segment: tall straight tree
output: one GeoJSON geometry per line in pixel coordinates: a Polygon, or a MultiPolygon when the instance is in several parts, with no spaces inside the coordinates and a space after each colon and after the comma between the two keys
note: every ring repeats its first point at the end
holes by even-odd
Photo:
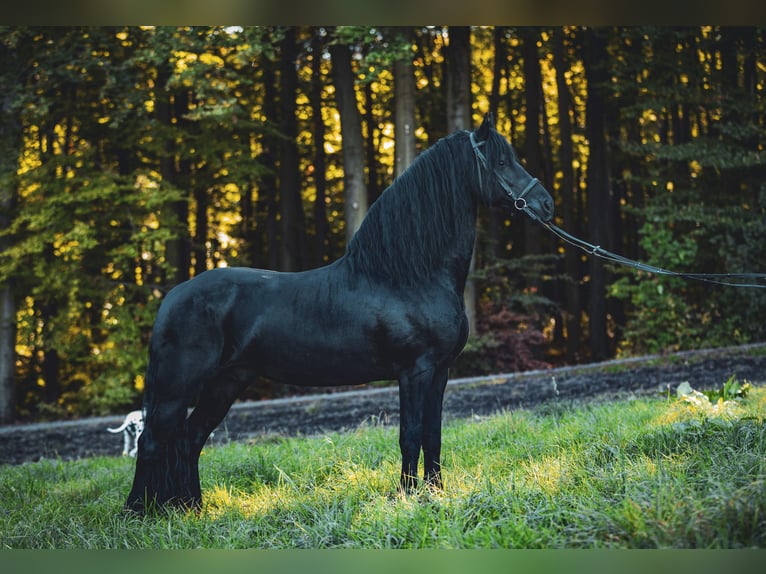
{"type": "MultiPolygon", "coordinates": [[[[525,82],[524,96],[526,109],[524,127],[524,158],[526,170],[542,179],[542,158],[540,144],[541,74],[537,43],[541,32],[535,27],[522,27],[520,33],[522,40],[523,67],[525,82]]],[[[541,227],[528,218],[520,218],[516,221],[524,226],[524,254],[535,255],[541,253],[540,241],[541,237],[541,227]]]]}
{"type": "MultiPolygon", "coordinates": [[[[489,97],[489,111],[495,118],[499,118],[499,112],[501,100],[501,89],[503,77],[507,77],[508,59],[508,28],[503,26],[496,26],[493,30],[493,46],[494,56],[491,91],[489,97]]],[[[488,252],[493,259],[500,254],[500,239],[502,226],[506,215],[499,210],[490,210],[487,215],[486,232],[488,240],[488,252]]]]}
{"type": "Polygon", "coordinates": [[[319,29],[314,28],[312,32],[311,49],[311,62],[312,78],[309,93],[309,98],[312,109],[312,132],[314,144],[314,158],[313,173],[316,195],[314,203],[314,216],[316,233],[315,244],[315,265],[324,264],[327,251],[327,241],[329,233],[329,228],[326,211],[326,204],[327,192],[326,187],[327,165],[326,154],[324,146],[325,142],[326,128],[322,112],[325,81],[322,70],[322,54],[325,48],[325,43],[319,29]]]}
{"type": "MultiPolygon", "coordinates": [[[[21,102],[21,94],[18,89],[25,82],[22,78],[26,62],[22,60],[18,52],[32,41],[28,38],[22,38],[22,42],[6,43],[5,33],[0,42],[0,58],[5,63],[0,71],[0,81],[4,87],[0,107],[0,234],[10,227],[16,202],[16,175],[22,139],[21,102]]],[[[14,279],[10,277],[0,283],[0,424],[10,424],[15,417],[16,313],[14,279]]],[[[0,237],[0,252],[10,247],[8,238],[0,237]]]]}
{"type": "Polygon", "coordinates": [[[346,237],[348,242],[359,227],[367,211],[368,203],[365,181],[364,152],[365,148],[362,132],[361,115],[356,101],[354,76],[351,57],[351,47],[337,43],[330,46],[330,51],[332,62],[332,75],[335,88],[336,100],[341,121],[343,164],[346,237]]]}
{"type": "Polygon", "coordinates": [[[378,122],[376,119],[375,109],[376,93],[371,82],[366,82],[363,87],[364,99],[364,105],[363,122],[366,127],[365,134],[365,151],[367,170],[367,189],[368,205],[376,200],[382,191],[379,181],[377,154],[376,135],[378,122]]]}
{"type": "MultiPolygon", "coordinates": [[[[448,30],[449,40],[445,57],[447,84],[447,134],[459,130],[472,130],[471,73],[471,27],[450,26],[448,30]]],[[[468,280],[464,292],[464,298],[471,335],[476,333],[477,296],[475,282],[469,275],[475,270],[475,255],[471,261],[468,280]]]]}
{"type": "Polygon", "coordinates": [[[445,61],[447,73],[447,132],[451,133],[455,131],[472,129],[471,96],[471,27],[451,26],[448,28],[449,42],[445,49],[445,61]]]}
{"type": "MultiPolygon", "coordinates": [[[[394,127],[395,149],[394,174],[396,178],[412,163],[416,154],[416,144],[415,131],[416,113],[415,102],[416,86],[412,59],[410,55],[409,59],[401,58],[396,60],[393,67],[394,75],[394,127]]],[[[406,39],[411,42],[411,35],[408,28],[406,32],[406,39]]]]}
{"type": "MultiPolygon", "coordinates": [[[[605,92],[608,86],[609,75],[608,64],[610,60],[607,50],[607,40],[603,30],[587,29],[585,33],[585,53],[584,60],[588,89],[586,103],[586,133],[590,148],[587,172],[588,192],[588,229],[590,241],[608,249],[612,248],[609,242],[609,227],[612,223],[608,215],[612,213],[611,202],[609,156],[606,127],[607,105],[605,92]]],[[[609,343],[607,332],[606,271],[603,262],[595,257],[589,259],[590,280],[588,294],[589,334],[591,358],[596,361],[604,360],[610,356],[609,343]]]]}
{"type": "MultiPolygon", "coordinates": [[[[565,32],[561,29],[555,29],[553,36],[553,54],[556,77],[559,132],[560,140],[559,161],[562,174],[560,194],[563,199],[563,217],[570,227],[572,233],[579,236],[577,225],[579,219],[575,209],[578,190],[574,180],[572,126],[570,115],[572,100],[565,74],[568,64],[565,54],[565,32]]],[[[567,249],[564,253],[567,282],[564,295],[565,300],[567,337],[566,342],[568,361],[574,361],[578,357],[581,334],[581,323],[582,307],[580,293],[580,254],[575,249],[567,249]]]]}
{"type": "MultiPolygon", "coordinates": [[[[261,140],[261,151],[256,160],[266,167],[256,180],[259,188],[258,197],[258,211],[265,213],[265,240],[268,246],[265,264],[270,269],[278,269],[279,265],[278,234],[278,225],[277,178],[276,169],[278,150],[280,145],[278,131],[270,125],[270,129],[265,130],[261,140]]],[[[263,88],[263,112],[268,121],[275,122],[278,114],[275,64],[265,53],[260,56],[263,88]]]]}
{"type": "Polygon", "coordinates": [[[280,59],[281,90],[279,99],[280,105],[280,129],[282,137],[280,144],[279,183],[280,197],[279,203],[281,220],[281,261],[280,270],[285,271],[296,271],[306,267],[306,249],[305,218],[302,205],[299,161],[297,144],[298,129],[295,109],[298,85],[298,79],[295,63],[297,59],[297,33],[295,27],[287,27],[283,38],[280,43],[281,49],[280,59]]]}
{"type": "MultiPolygon", "coordinates": [[[[155,110],[161,147],[159,158],[159,169],[164,185],[171,189],[184,189],[181,171],[184,166],[188,168],[188,161],[182,163],[178,156],[178,133],[174,127],[178,125],[179,117],[188,112],[188,94],[174,94],[168,85],[172,73],[170,57],[172,37],[166,37],[167,31],[160,31],[154,37],[154,49],[164,56],[157,68],[155,103],[155,110]]],[[[189,279],[191,262],[191,244],[188,225],[189,211],[188,197],[183,197],[168,206],[165,217],[175,228],[175,237],[166,242],[166,257],[174,271],[169,281],[173,284],[178,284],[189,279]]]]}

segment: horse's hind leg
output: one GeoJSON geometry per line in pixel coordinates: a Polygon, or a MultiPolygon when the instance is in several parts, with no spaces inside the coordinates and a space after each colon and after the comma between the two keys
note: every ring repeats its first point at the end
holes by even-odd
{"type": "Polygon", "coordinates": [[[236,399],[247,385],[249,381],[235,372],[224,372],[216,378],[208,381],[204,384],[195,408],[188,420],[188,433],[192,452],[198,456],[211,432],[219,425],[236,399]]]}
{"type": "Polygon", "coordinates": [[[200,372],[191,374],[191,362],[187,363],[189,368],[181,368],[180,355],[176,355],[174,360],[165,360],[158,364],[154,358],[150,360],[144,401],[145,415],[145,426],[139,440],[134,481],[126,503],[127,509],[143,513],[147,505],[155,505],[160,508],[168,504],[185,508],[198,508],[201,501],[198,467],[198,454],[191,448],[188,431],[187,410],[202,384],[200,372]]]}
{"type": "Polygon", "coordinates": [[[200,503],[199,481],[195,463],[190,459],[190,452],[186,430],[186,415],[187,407],[185,402],[176,400],[171,402],[155,402],[148,405],[145,428],[139,439],[134,482],[126,503],[126,509],[142,512],[149,506],[154,505],[159,508],[168,504],[176,506],[193,507],[200,503]]]}

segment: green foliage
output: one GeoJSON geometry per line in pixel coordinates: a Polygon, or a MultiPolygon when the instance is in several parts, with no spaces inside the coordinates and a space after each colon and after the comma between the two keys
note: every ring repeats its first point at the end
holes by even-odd
{"type": "MultiPolygon", "coordinates": [[[[766,293],[761,289],[718,287],[683,279],[645,273],[623,268],[614,271],[622,276],[610,285],[608,295],[629,303],[628,320],[622,332],[621,350],[632,354],[651,353],[686,349],[727,346],[761,340],[766,334],[763,322],[750,320],[766,307],[766,293]]],[[[643,255],[642,260],[652,265],[680,272],[738,273],[761,269],[764,263],[759,241],[766,238],[763,220],[757,218],[744,222],[736,216],[740,209],[696,204],[679,208],[655,206],[641,210],[646,219],[639,231],[639,241],[643,255]]],[[[762,204],[757,210],[766,213],[762,204]]]]}
{"type": "MultiPolygon", "coordinates": [[[[146,223],[159,204],[152,189],[137,189],[115,181],[102,180],[87,190],[62,190],[62,195],[27,203],[22,217],[17,218],[16,243],[0,257],[0,271],[16,278],[17,284],[26,285],[30,305],[21,312],[25,319],[19,322],[18,341],[30,351],[26,358],[28,389],[20,406],[31,414],[45,394],[45,388],[36,384],[46,359],[32,349],[55,350],[65,366],[60,378],[61,393],[57,400],[57,409],[49,410],[48,416],[103,414],[137,404],[139,391],[134,384],[145,368],[147,336],[161,295],[156,282],[167,270],[166,262],[156,260],[157,251],[171,236],[165,228],[154,229],[146,223]],[[43,278],[32,283],[33,276],[43,278]]],[[[52,187],[47,190],[52,195],[56,189],[52,187]]]]}
{"type": "Polygon", "coordinates": [[[726,401],[746,398],[753,387],[747,381],[740,383],[733,374],[719,389],[707,390],[701,392],[712,402],[716,402],[720,400],[726,401]]]}
{"type": "MultiPolygon", "coordinates": [[[[701,325],[689,320],[693,311],[684,295],[685,283],[683,279],[624,270],[618,270],[624,276],[609,285],[609,296],[629,302],[634,313],[623,331],[622,348],[634,354],[653,353],[696,347],[704,331],[701,325]]],[[[645,223],[640,230],[641,246],[647,255],[645,260],[648,264],[675,270],[684,269],[696,258],[698,245],[699,229],[676,240],[672,227],[673,222],[657,216],[653,221],[645,223]]]]}
{"type": "MultiPolygon", "coordinates": [[[[762,248],[766,210],[763,181],[766,160],[762,124],[764,105],[762,95],[749,80],[764,52],[758,30],[668,28],[623,29],[623,50],[614,70],[620,79],[611,86],[620,105],[616,111],[624,128],[619,142],[619,175],[614,179],[626,195],[625,226],[638,228],[636,257],[666,269],[705,273],[760,273],[766,266],[762,248]]],[[[751,320],[765,309],[763,289],[723,288],[630,272],[609,288],[610,295],[625,303],[627,318],[620,350],[635,353],[726,345],[762,340],[766,333],[763,322],[751,320]]]]}
{"type": "Polygon", "coordinates": [[[542,293],[538,285],[540,277],[549,276],[555,263],[555,257],[544,255],[540,256],[525,256],[514,259],[497,259],[492,263],[487,263],[472,275],[479,291],[476,328],[451,371],[452,375],[467,376],[482,374],[517,372],[551,367],[544,357],[546,348],[550,343],[550,336],[545,333],[548,326],[546,322],[556,304],[542,293]]]}
{"type": "Polygon", "coordinates": [[[412,42],[405,37],[401,28],[354,26],[337,26],[332,31],[332,42],[355,47],[361,55],[361,83],[368,83],[377,79],[382,72],[390,69],[394,62],[398,60],[411,61],[413,57],[412,42]]]}
{"type": "Polygon", "coordinates": [[[697,391],[687,382],[681,383],[676,392],[678,399],[678,408],[685,410],[687,415],[697,416],[702,419],[713,417],[723,417],[728,418],[741,416],[742,410],[742,400],[746,398],[750,392],[752,387],[748,382],[740,383],[733,374],[719,389],[697,391]]]}
{"type": "MultiPolygon", "coordinates": [[[[367,145],[368,179],[380,190],[393,173],[391,65],[400,60],[412,61],[416,87],[417,143],[420,149],[445,135],[449,70],[449,27],[300,27],[295,30],[297,57],[282,62],[286,27],[5,27],[0,28],[2,115],[0,122],[0,285],[13,285],[18,321],[16,353],[17,411],[22,418],[73,416],[120,410],[137,403],[153,314],[167,288],[188,275],[219,264],[277,267],[281,252],[280,174],[284,120],[296,118],[299,182],[305,217],[306,259],[318,264],[340,256],[345,246],[340,140],[327,47],[338,42],[353,50],[367,145]],[[297,66],[296,98],[279,96],[284,65],[297,66]],[[317,177],[325,178],[321,197],[317,177]]],[[[612,80],[602,85],[610,148],[610,185],[615,203],[602,222],[636,257],[661,267],[702,272],[761,272],[765,270],[766,206],[763,77],[766,37],[758,27],[600,27],[610,58],[602,63],[612,80]]],[[[573,277],[562,277],[560,258],[523,257],[533,236],[518,226],[483,216],[476,268],[481,330],[457,365],[464,374],[538,367],[552,346],[563,347],[561,282],[582,286],[577,309],[567,309],[587,333],[588,266],[583,263],[573,277]],[[490,252],[514,257],[497,263],[490,252]]],[[[766,339],[766,322],[752,319],[766,315],[766,291],[702,286],[628,271],[609,287],[611,328],[618,351],[636,353],[747,342],[766,339]]],[[[576,195],[564,228],[602,224],[588,221],[588,162],[587,59],[582,28],[539,31],[543,130],[538,142],[548,161],[541,177],[562,207],[562,173],[571,166],[576,195]],[[569,92],[573,155],[563,166],[554,65],[559,67],[569,92]],[[553,39],[562,33],[563,60],[551,62],[553,39]]],[[[471,85],[474,122],[493,100],[499,127],[526,154],[525,114],[523,58],[518,57],[524,29],[472,29],[471,85]],[[502,47],[507,57],[495,59],[494,47],[502,47]]],[[[553,239],[535,240],[535,252],[552,253],[553,239]]]]}
{"type": "Polygon", "coordinates": [[[149,168],[127,169],[131,152],[145,139],[150,119],[117,113],[112,124],[111,111],[145,107],[139,85],[127,90],[126,82],[140,82],[137,71],[123,64],[130,60],[126,51],[128,34],[112,28],[84,29],[82,28],[26,30],[20,35],[30,62],[40,73],[21,79],[27,85],[17,112],[26,130],[18,156],[18,173],[14,181],[17,199],[12,221],[0,234],[9,246],[0,253],[0,282],[13,281],[17,294],[18,315],[17,350],[19,370],[19,415],[40,418],[106,413],[137,404],[145,360],[147,337],[169,265],[163,256],[164,244],[175,236],[169,226],[159,225],[159,217],[166,205],[180,198],[177,192],[159,182],[156,173],[149,168]],[[123,55],[123,60],[104,57],[111,53],[123,55]]]}

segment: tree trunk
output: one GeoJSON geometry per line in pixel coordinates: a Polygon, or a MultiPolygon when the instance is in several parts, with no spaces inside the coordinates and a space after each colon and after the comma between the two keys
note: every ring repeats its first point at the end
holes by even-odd
{"type": "MultiPolygon", "coordinates": [[[[17,323],[13,279],[8,279],[4,284],[0,285],[0,425],[13,422],[15,415],[15,387],[16,341],[17,323]]],[[[16,170],[16,153],[12,162],[7,155],[1,158],[2,168],[0,172],[0,230],[6,230],[11,222],[10,213],[14,206],[16,192],[11,183],[15,178],[11,176],[16,170]]],[[[0,137],[0,145],[13,149],[10,144],[14,143],[5,138],[13,137],[3,127],[0,137]]],[[[6,249],[8,243],[7,239],[0,239],[0,249],[6,249]]]]}
{"type": "MultiPolygon", "coordinates": [[[[447,133],[450,134],[458,130],[469,130],[473,129],[471,113],[471,47],[470,40],[471,32],[470,27],[464,27],[450,26],[448,30],[449,34],[449,44],[446,50],[445,60],[447,72],[447,133]]],[[[472,277],[475,267],[475,250],[471,260],[468,279],[464,291],[464,301],[469,324],[469,333],[473,336],[476,332],[477,297],[475,281],[472,277]]]]}
{"type": "MultiPolygon", "coordinates": [[[[586,135],[590,145],[587,173],[588,191],[588,234],[592,243],[611,249],[608,243],[611,208],[611,201],[608,146],[606,139],[606,105],[604,94],[609,77],[608,68],[609,57],[606,50],[606,39],[598,32],[587,29],[585,39],[585,69],[588,88],[586,102],[586,135]]],[[[589,260],[590,280],[588,294],[589,329],[591,359],[595,361],[603,360],[609,357],[609,341],[607,332],[606,271],[603,262],[598,258],[592,256],[589,260]]]]}
{"type": "Polygon", "coordinates": [[[356,99],[350,50],[347,46],[335,44],[330,47],[332,62],[332,75],[335,88],[337,106],[340,114],[343,155],[344,189],[346,236],[349,241],[360,225],[367,211],[368,202],[364,176],[364,145],[361,126],[361,118],[356,99]]]}
{"type": "MultiPolygon", "coordinates": [[[[191,255],[188,226],[188,199],[182,199],[172,203],[168,208],[167,219],[174,220],[176,237],[166,242],[166,259],[174,271],[173,277],[168,278],[171,284],[175,285],[189,279],[191,255]]],[[[157,89],[155,109],[158,122],[168,134],[174,133],[178,130],[174,124],[174,113],[177,120],[179,114],[187,113],[189,108],[183,109],[183,97],[179,100],[165,87],[170,76],[170,66],[169,62],[164,62],[157,68],[157,89]]],[[[183,188],[179,178],[179,169],[177,165],[176,148],[174,136],[165,136],[162,154],[159,159],[160,173],[163,181],[167,186],[175,188],[183,188]]]]}
{"type": "Polygon", "coordinates": [[[442,37],[443,26],[429,31],[422,31],[414,36],[419,49],[419,59],[423,62],[419,70],[427,86],[416,94],[416,104],[421,124],[428,138],[426,145],[430,146],[447,134],[447,126],[443,119],[443,112],[446,106],[445,91],[442,87],[445,81],[443,73],[446,64],[438,64],[432,56],[437,49],[436,37],[442,37]]]}
{"type": "Polygon", "coordinates": [[[364,115],[364,123],[367,127],[365,148],[367,171],[367,189],[368,205],[372,204],[379,196],[381,192],[379,181],[377,166],[377,151],[375,143],[375,134],[376,126],[375,115],[373,109],[373,100],[375,96],[371,83],[367,83],[364,88],[364,98],[366,105],[364,115]]]}
{"type": "MultiPolygon", "coordinates": [[[[578,191],[574,178],[573,167],[573,153],[572,128],[570,116],[571,96],[565,77],[566,63],[564,47],[564,32],[558,28],[554,34],[553,56],[556,74],[559,126],[561,143],[559,152],[562,177],[560,192],[563,199],[563,219],[574,235],[580,236],[576,226],[580,216],[576,211],[576,198],[578,191]]],[[[580,350],[582,304],[580,294],[581,275],[580,268],[580,254],[577,249],[565,249],[565,274],[567,278],[565,285],[566,356],[568,361],[574,362],[578,361],[580,350]]]]}
{"type": "Polygon", "coordinates": [[[498,112],[501,99],[500,95],[501,81],[507,67],[508,55],[508,40],[506,36],[507,28],[503,26],[496,26],[493,31],[493,43],[494,57],[492,83],[491,92],[489,98],[489,112],[496,118],[498,118],[498,112]]]}
{"type": "Polygon", "coordinates": [[[415,95],[416,91],[414,71],[412,60],[398,60],[394,62],[394,97],[395,101],[394,120],[395,153],[394,174],[396,178],[405,171],[416,157],[415,121],[415,95]]]}
{"type": "Polygon", "coordinates": [[[0,287],[0,424],[10,424],[15,419],[15,369],[16,357],[15,353],[16,335],[16,312],[12,280],[0,287]]]}
{"type": "Polygon", "coordinates": [[[315,185],[316,195],[314,203],[314,214],[316,235],[315,242],[315,262],[317,266],[324,264],[327,251],[327,241],[329,234],[329,228],[326,211],[326,153],[324,148],[326,129],[322,113],[324,81],[321,68],[323,45],[319,32],[315,29],[312,41],[312,81],[309,96],[313,114],[314,166],[313,172],[315,185]]]}
{"type": "Polygon", "coordinates": [[[207,248],[209,223],[207,210],[208,206],[208,195],[207,190],[192,178],[191,180],[194,188],[193,194],[196,208],[195,213],[195,235],[193,244],[194,258],[194,270],[195,276],[200,274],[207,270],[208,249],[207,248]]]}
{"type": "Polygon", "coordinates": [[[296,271],[305,268],[306,252],[305,217],[302,204],[299,161],[297,145],[298,131],[295,110],[298,79],[295,64],[297,57],[296,31],[294,27],[287,27],[282,43],[280,74],[281,74],[280,109],[282,138],[280,142],[279,186],[280,194],[279,202],[281,235],[281,261],[280,270],[285,271],[296,271]]]}
{"type": "MultiPolygon", "coordinates": [[[[14,90],[5,88],[0,103],[0,231],[5,231],[11,224],[17,198],[17,190],[16,175],[18,168],[19,151],[22,144],[22,123],[19,115],[16,111],[18,105],[12,98],[14,90]]],[[[0,284],[0,424],[9,424],[15,419],[15,378],[17,325],[14,283],[11,278],[0,284]]],[[[12,83],[11,88],[20,85],[18,69],[11,65],[20,63],[16,51],[0,41],[0,56],[6,63],[5,72],[2,76],[2,81],[12,83]]],[[[0,238],[0,252],[11,246],[9,238],[0,238]]]]}
{"type": "MultiPolygon", "coordinates": [[[[265,226],[265,235],[259,234],[267,245],[267,251],[265,255],[265,267],[274,270],[279,269],[278,228],[277,214],[278,210],[277,198],[276,159],[279,143],[279,139],[273,127],[270,125],[263,135],[261,145],[262,150],[257,159],[258,163],[266,168],[257,178],[258,192],[257,212],[264,212],[265,226]]],[[[262,81],[264,88],[263,103],[263,113],[268,122],[273,122],[278,115],[275,66],[264,53],[261,57],[262,81]]],[[[256,257],[257,247],[252,245],[253,261],[257,262],[260,258],[256,257]]],[[[253,263],[257,267],[261,267],[260,263],[253,263]]]]}
{"type": "Polygon", "coordinates": [[[458,130],[473,130],[471,110],[471,60],[470,27],[450,26],[448,30],[449,34],[449,44],[446,49],[446,55],[445,59],[447,70],[447,132],[451,133],[458,130]]]}
{"type": "MultiPolygon", "coordinates": [[[[243,186],[239,203],[241,220],[240,221],[240,235],[243,241],[243,245],[240,264],[246,266],[255,266],[256,258],[256,224],[254,194],[254,182],[249,182],[243,186]]],[[[251,133],[246,136],[247,141],[251,143],[251,150],[255,139],[255,134],[251,133]]]]}
{"type": "MultiPolygon", "coordinates": [[[[540,34],[538,28],[525,28],[522,34],[522,42],[523,66],[525,81],[524,95],[526,108],[524,130],[525,136],[524,145],[525,167],[532,176],[543,179],[542,168],[542,158],[540,145],[541,74],[537,44],[540,34]]],[[[515,220],[524,227],[524,255],[536,255],[541,253],[541,227],[530,219],[525,217],[515,220]]]]}
{"type": "MultiPolygon", "coordinates": [[[[499,117],[499,110],[501,99],[501,80],[507,69],[508,55],[508,40],[506,36],[507,27],[496,26],[493,31],[494,60],[491,92],[489,98],[489,111],[497,121],[499,117]]],[[[501,255],[500,240],[503,222],[508,215],[500,210],[490,210],[487,214],[486,234],[487,238],[487,252],[491,258],[497,258],[501,255]]],[[[503,134],[509,137],[513,134],[503,134]]]]}

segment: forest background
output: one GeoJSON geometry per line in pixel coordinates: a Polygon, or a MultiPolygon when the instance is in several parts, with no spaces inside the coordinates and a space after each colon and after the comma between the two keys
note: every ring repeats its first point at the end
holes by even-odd
{"type": "MultiPolygon", "coordinates": [[[[663,267],[698,272],[766,272],[766,131],[765,126],[766,30],[753,27],[183,27],[0,27],[0,36],[0,423],[122,412],[139,405],[152,323],[162,296],[175,285],[212,267],[241,265],[289,271],[320,266],[338,258],[371,203],[418,153],[456,129],[473,129],[489,111],[526,166],[555,197],[557,225],[604,248],[663,267]]],[[[467,347],[452,372],[461,375],[520,370],[627,355],[745,343],[766,339],[766,293],[762,290],[717,287],[611,267],[567,246],[521,216],[490,209],[482,212],[467,302],[473,330],[467,347]]],[[[296,390],[255,380],[248,397],[268,397],[296,390]]]]}

